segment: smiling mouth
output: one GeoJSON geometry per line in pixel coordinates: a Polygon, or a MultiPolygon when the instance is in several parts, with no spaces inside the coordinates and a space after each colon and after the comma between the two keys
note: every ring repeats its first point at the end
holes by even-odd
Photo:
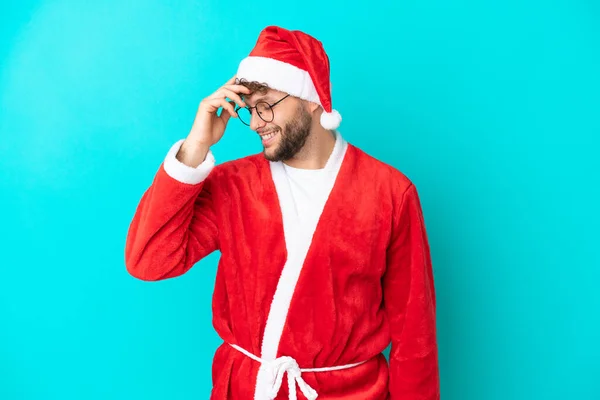
{"type": "Polygon", "coordinates": [[[278,131],[274,131],[267,134],[261,135],[262,143],[265,147],[269,146],[273,141],[275,138],[279,133],[278,131]]]}

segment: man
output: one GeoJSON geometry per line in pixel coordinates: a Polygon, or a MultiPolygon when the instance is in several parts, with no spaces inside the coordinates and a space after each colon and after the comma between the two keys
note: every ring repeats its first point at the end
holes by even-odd
{"type": "Polygon", "coordinates": [[[316,399],[372,399],[439,400],[439,386],[434,283],[427,236],[417,190],[404,174],[346,142],[337,129],[342,117],[332,108],[329,79],[329,61],[320,41],[304,33],[271,26],[263,29],[251,54],[240,63],[236,76],[201,102],[189,136],[173,145],[135,212],[126,243],[126,265],[130,274],[142,280],[159,280],[181,276],[201,259],[216,250],[221,250],[213,299],[214,327],[224,342],[214,354],[212,399],[316,399]],[[259,134],[264,147],[264,152],[217,165],[209,147],[220,140],[231,117],[238,118],[259,134]],[[382,352],[392,342],[389,365],[382,352]]]}

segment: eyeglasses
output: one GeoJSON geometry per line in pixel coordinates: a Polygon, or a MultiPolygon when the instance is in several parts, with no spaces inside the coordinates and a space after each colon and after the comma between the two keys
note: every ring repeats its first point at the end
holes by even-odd
{"type": "Polygon", "coordinates": [[[276,102],[272,104],[265,101],[258,101],[254,107],[244,107],[236,106],[235,110],[237,114],[240,121],[245,125],[250,126],[251,119],[253,111],[255,108],[258,115],[263,121],[268,123],[274,121],[274,115],[273,108],[291,94],[289,94],[284,97],[276,102]]]}

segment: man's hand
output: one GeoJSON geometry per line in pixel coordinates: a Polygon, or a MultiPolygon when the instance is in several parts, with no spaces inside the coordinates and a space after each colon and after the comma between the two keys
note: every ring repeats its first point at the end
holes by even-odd
{"type": "Polygon", "coordinates": [[[250,94],[250,90],[242,85],[235,85],[235,75],[215,92],[201,101],[191,130],[176,156],[178,160],[187,165],[195,168],[204,161],[210,147],[219,141],[223,136],[227,124],[231,116],[238,118],[233,105],[237,104],[241,107],[247,106],[241,98],[240,94],[250,94]],[[221,116],[217,115],[218,108],[222,108],[221,116]],[[227,98],[234,100],[228,102],[227,98]]]}

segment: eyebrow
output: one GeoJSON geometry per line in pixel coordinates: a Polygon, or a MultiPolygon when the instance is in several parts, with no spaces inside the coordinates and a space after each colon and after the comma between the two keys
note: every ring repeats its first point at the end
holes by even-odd
{"type": "MultiPolygon", "coordinates": [[[[260,95],[254,99],[253,99],[255,104],[260,101],[267,101],[268,103],[272,103],[273,101],[272,95],[268,94],[264,94],[260,95]]],[[[248,105],[246,96],[243,96],[242,98],[246,103],[248,105]]]]}

